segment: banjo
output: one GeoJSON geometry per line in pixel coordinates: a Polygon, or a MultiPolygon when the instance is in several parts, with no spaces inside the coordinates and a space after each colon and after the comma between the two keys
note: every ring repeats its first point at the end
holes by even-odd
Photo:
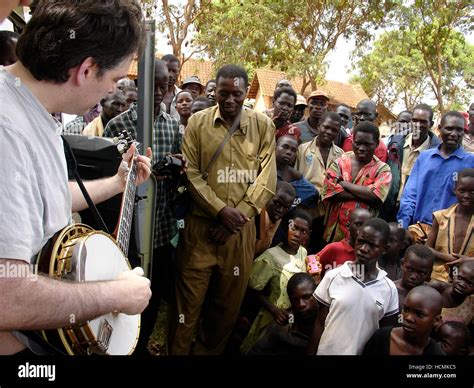
{"type": "MultiPolygon", "coordinates": [[[[80,223],[69,225],[57,233],[39,253],[37,262],[39,271],[45,273],[54,278],[78,282],[103,281],[115,279],[119,273],[131,269],[130,265],[126,256],[128,252],[136,190],[136,165],[134,160],[138,153],[135,149],[135,154],[130,163],[122,199],[119,221],[113,237],[101,231],[97,231],[86,225],[80,223]]],[[[140,326],[140,315],[127,315],[116,311],[85,322],[76,322],[72,319],[70,325],[56,330],[44,330],[40,332],[40,336],[51,345],[65,351],[70,355],[88,355],[92,354],[109,355],[129,355],[133,353],[139,336],[140,326]]],[[[121,153],[125,153],[133,142],[127,131],[123,131],[118,138],[117,150],[121,153]]]]}

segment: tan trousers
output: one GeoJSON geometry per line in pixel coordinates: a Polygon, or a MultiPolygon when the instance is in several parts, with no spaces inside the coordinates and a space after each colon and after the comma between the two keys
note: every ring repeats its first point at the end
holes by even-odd
{"type": "Polygon", "coordinates": [[[168,339],[168,353],[172,355],[186,355],[190,353],[192,343],[200,315],[202,319],[194,351],[195,355],[217,355],[223,352],[236,320],[246,289],[253,261],[256,238],[255,224],[253,218],[244,226],[240,233],[231,237],[225,245],[219,245],[209,242],[209,229],[215,225],[212,220],[192,215],[188,215],[185,222],[185,229],[178,248],[176,288],[176,304],[171,312],[168,339]],[[205,308],[202,306],[206,296],[205,308]]]}

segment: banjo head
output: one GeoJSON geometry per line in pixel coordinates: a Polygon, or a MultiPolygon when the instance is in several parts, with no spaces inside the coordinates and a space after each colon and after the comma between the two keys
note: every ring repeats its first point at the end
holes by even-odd
{"type": "MultiPolygon", "coordinates": [[[[84,278],[78,281],[94,281],[113,280],[122,272],[131,269],[128,261],[111,237],[101,232],[92,232],[84,241],[84,245],[87,253],[85,261],[81,263],[81,267],[85,269],[82,274],[84,278]]],[[[131,354],[134,350],[138,340],[140,324],[140,315],[128,315],[116,312],[108,314],[89,321],[89,326],[94,336],[100,344],[104,347],[107,354],[116,355],[126,355],[131,354]]]]}
{"type": "MultiPolygon", "coordinates": [[[[121,272],[132,269],[127,259],[124,255],[113,238],[100,231],[95,231],[83,224],[75,224],[64,229],[59,235],[47,256],[51,255],[48,261],[40,258],[39,267],[44,269],[53,277],[79,282],[104,281],[116,279],[121,272]]],[[[69,355],[80,354],[93,354],[126,355],[132,354],[138,340],[140,328],[140,315],[127,315],[116,311],[99,317],[82,324],[72,324],[72,326],[56,330],[43,331],[43,336],[50,342],[56,345],[62,344],[69,355]]]]}

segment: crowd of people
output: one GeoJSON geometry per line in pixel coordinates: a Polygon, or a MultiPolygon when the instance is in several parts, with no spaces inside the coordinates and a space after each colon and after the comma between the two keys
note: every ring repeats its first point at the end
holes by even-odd
{"type": "MultiPolygon", "coordinates": [[[[247,72],[239,65],[223,65],[204,85],[197,76],[187,77],[178,88],[180,60],[170,53],[155,61],[152,148],[139,158],[139,185],[149,177],[151,165],[169,154],[182,161],[181,190],[174,180],[158,175],[151,282],[130,270],[114,281],[76,284],[41,277],[35,284],[19,278],[0,279],[1,307],[0,328],[0,355],[26,352],[43,353],[41,343],[33,343],[19,331],[64,327],[71,312],[82,322],[116,309],[130,314],[142,313],[141,331],[135,353],[144,356],[163,300],[167,300],[169,320],[166,329],[166,355],[213,355],[228,354],[269,355],[351,355],[374,354],[407,355],[466,355],[472,352],[474,289],[474,102],[468,109],[468,119],[459,111],[446,111],[435,121],[433,109],[425,102],[399,114],[388,137],[380,137],[377,106],[372,100],[362,100],[354,108],[334,102],[324,90],[311,91],[307,99],[295,92],[289,80],[280,80],[276,85],[271,108],[262,113],[245,106],[249,83],[247,72]]],[[[141,10],[134,1],[116,0],[105,2],[89,0],[81,4],[53,1],[46,7],[39,5],[21,36],[0,32],[0,91],[1,97],[0,132],[5,156],[0,168],[3,179],[0,190],[5,217],[0,226],[0,264],[27,265],[51,236],[71,221],[71,213],[88,207],[74,182],[68,182],[61,134],[115,138],[124,128],[136,139],[139,101],[136,81],[125,77],[132,59],[142,44],[141,10]],[[65,126],[52,115],[59,112],[78,115],[65,126]],[[61,34],[74,29],[76,37],[65,42],[61,34]]],[[[99,203],[123,191],[125,173],[120,167],[115,177],[85,183],[94,202],[99,203]]],[[[133,148],[124,158],[131,159],[133,148]]]]}

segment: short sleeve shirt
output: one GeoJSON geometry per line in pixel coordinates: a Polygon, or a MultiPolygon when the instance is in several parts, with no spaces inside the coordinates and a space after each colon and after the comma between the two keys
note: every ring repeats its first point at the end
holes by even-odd
{"type": "Polygon", "coordinates": [[[376,279],[363,284],[356,275],[357,268],[353,262],[347,262],[338,268],[328,271],[314,292],[314,296],[320,303],[329,307],[329,311],[325,323],[325,328],[320,340],[317,355],[360,355],[366,343],[379,327],[379,322],[382,318],[398,313],[398,295],[396,287],[383,270],[379,270],[376,279]]]}
{"type": "Polygon", "coordinates": [[[2,161],[0,165],[0,212],[2,219],[0,226],[0,258],[19,259],[32,262],[34,256],[57,231],[67,226],[71,218],[71,196],[69,191],[67,169],[62,139],[59,134],[62,130],[62,126],[56,122],[36,98],[20,80],[0,66],[0,148],[2,152],[2,161]]]}

